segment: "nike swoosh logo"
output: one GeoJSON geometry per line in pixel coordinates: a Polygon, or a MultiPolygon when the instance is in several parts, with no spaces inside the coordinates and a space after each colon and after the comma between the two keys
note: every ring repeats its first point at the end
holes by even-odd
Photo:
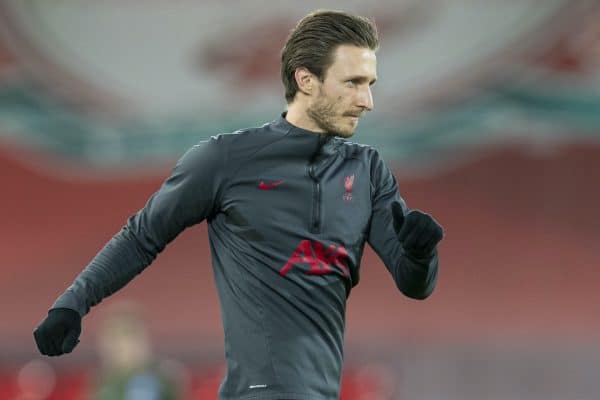
{"type": "Polygon", "coordinates": [[[281,180],[279,181],[274,182],[270,183],[265,183],[264,181],[260,181],[259,186],[258,184],[259,189],[264,190],[268,190],[276,187],[284,183],[285,182],[281,180]]]}

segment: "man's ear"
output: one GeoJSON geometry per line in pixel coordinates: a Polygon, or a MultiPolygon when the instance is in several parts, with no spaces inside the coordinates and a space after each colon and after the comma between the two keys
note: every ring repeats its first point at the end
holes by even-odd
{"type": "Polygon", "coordinates": [[[316,80],[316,76],[309,71],[309,70],[304,67],[300,67],[295,70],[295,78],[299,91],[309,96],[313,93],[315,80],[316,80]]]}

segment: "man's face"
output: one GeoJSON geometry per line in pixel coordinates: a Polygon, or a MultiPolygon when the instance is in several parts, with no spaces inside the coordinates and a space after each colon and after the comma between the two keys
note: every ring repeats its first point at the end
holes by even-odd
{"type": "Polygon", "coordinates": [[[307,109],[308,116],[323,130],[332,136],[351,137],[357,126],[360,117],[373,108],[373,102],[371,90],[371,85],[377,80],[375,52],[368,48],[358,47],[351,45],[341,45],[335,50],[333,62],[325,74],[324,82],[317,81],[318,88],[313,94],[307,109]]]}

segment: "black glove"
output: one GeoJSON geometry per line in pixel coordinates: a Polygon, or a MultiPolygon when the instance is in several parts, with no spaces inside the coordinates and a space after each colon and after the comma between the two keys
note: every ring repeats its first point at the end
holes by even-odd
{"type": "Polygon", "coordinates": [[[71,352],[79,342],[79,338],[81,331],[81,318],[78,312],[70,309],[62,308],[49,310],[47,317],[40,324],[33,333],[37,346],[42,355],[56,356],[71,352]]]}
{"type": "Polygon", "coordinates": [[[417,258],[424,258],[430,256],[437,244],[443,237],[443,228],[430,215],[417,210],[412,210],[405,216],[403,212],[401,204],[395,201],[392,205],[393,223],[398,239],[401,243],[405,251],[417,258]]]}

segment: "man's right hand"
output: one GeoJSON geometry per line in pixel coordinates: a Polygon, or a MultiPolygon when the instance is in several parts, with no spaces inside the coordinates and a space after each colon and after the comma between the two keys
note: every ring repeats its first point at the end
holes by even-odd
{"type": "Polygon", "coordinates": [[[79,337],[81,333],[81,317],[78,312],[70,309],[62,308],[49,310],[47,317],[40,324],[33,333],[37,346],[42,355],[56,356],[71,352],[79,342],[79,337]]]}

